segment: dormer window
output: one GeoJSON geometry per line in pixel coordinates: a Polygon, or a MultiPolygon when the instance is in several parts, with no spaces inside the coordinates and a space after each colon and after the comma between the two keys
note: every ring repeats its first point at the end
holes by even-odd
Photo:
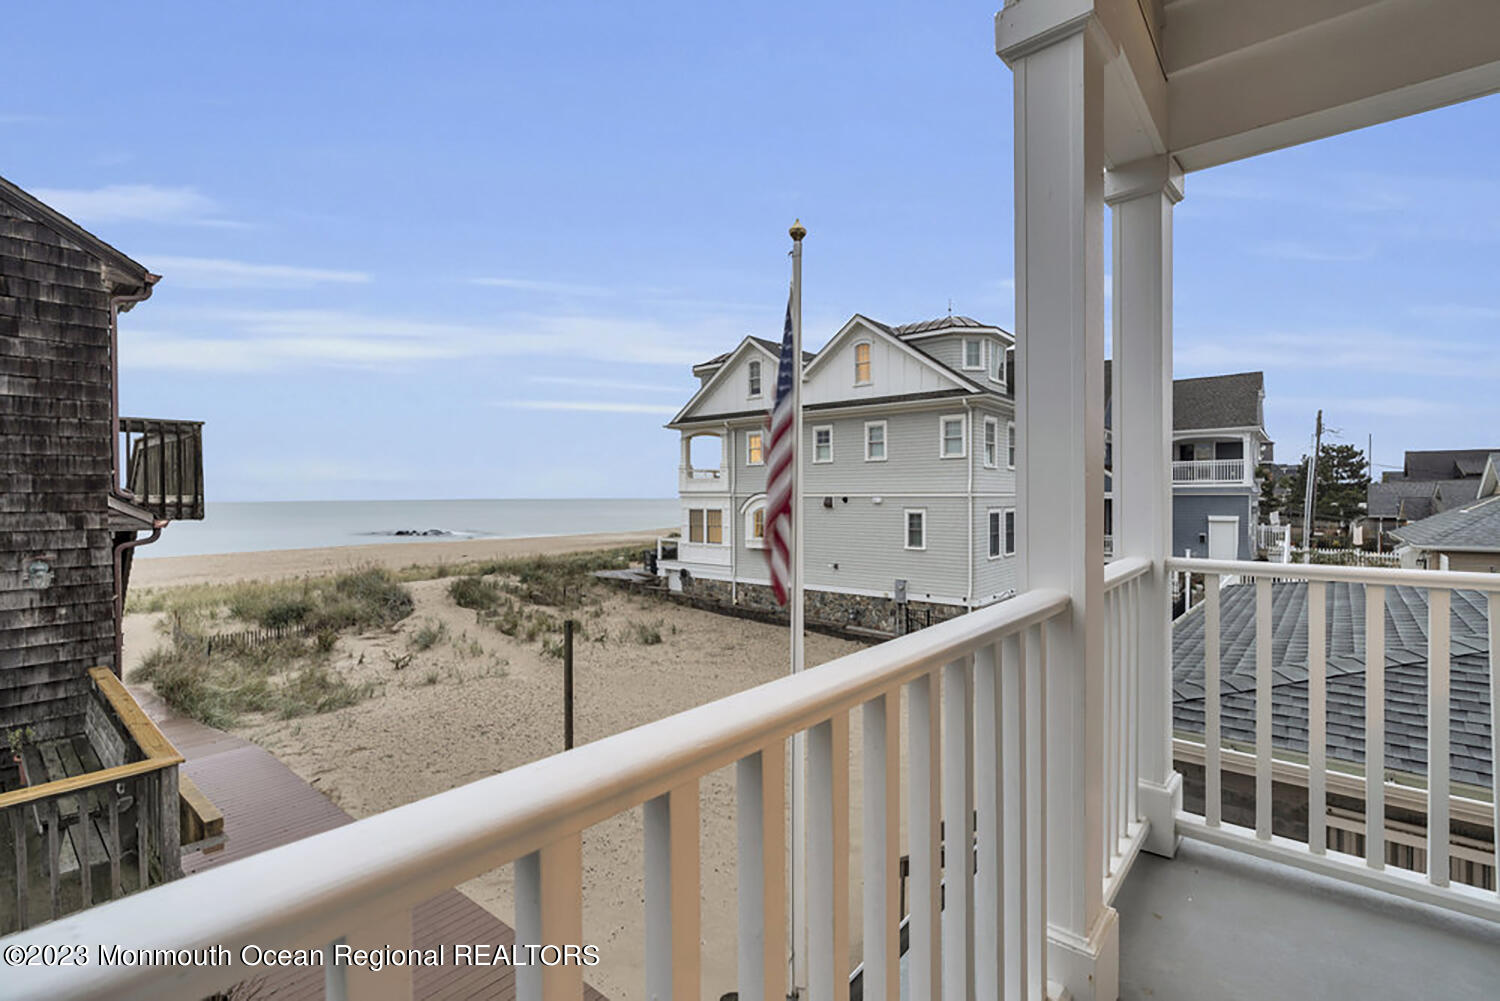
{"type": "Polygon", "coordinates": [[[761,382],[761,361],[753,360],[748,363],[748,395],[752,398],[758,397],[762,395],[761,382]]]}
{"type": "Polygon", "coordinates": [[[865,385],[871,383],[871,344],[867,342],[859,342],[854,347],[855,371],[855,385],[865,385]]]}
{"type": "Polygon", "coordinates": [[[980,370],[984,369],[983,352],[983,340],[976,338],[965,338],[963,342],[963,368],[967,370],[980,370]]]}

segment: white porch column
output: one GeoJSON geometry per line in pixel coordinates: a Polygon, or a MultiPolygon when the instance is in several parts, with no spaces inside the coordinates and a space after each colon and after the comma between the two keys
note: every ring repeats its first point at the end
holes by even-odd
{"type": "Polygon", "coordinates": [[[1116,167],[1105,176],[1106,202],[1113,208],[1113,313],[1112,352],[1115,513],[1115,553],[1151,559],[1155,569],[1142,586],[1139,642],[1141,661],[1138,719],[1139,811],[1151,825],[1144,849],[1170,858],[1176,851],[1175,817],[1182,803],[1181,777],[1173,768],[1171,733],[1170,585],[1164,563],[1172,544],[1172,206],[1183,197],[1182,170],[1166,155],[1116,167]]]}
{"type": "Polygon", "coordinates": [[[1046,749],[1048,977],[1081,1001],[1112,1001],[1118,994],[1118,924],[1115,912],[1103,904],[1105,714],[1103,580],[1103,38],[1089,4],[1008,5],[997,18],[997,50],[1014,72],[1017,373],[1019,573],[1022,588],[1053,587],[1069,593],[1073,613],[1047,630],[1048,745],[1046,749]]]}

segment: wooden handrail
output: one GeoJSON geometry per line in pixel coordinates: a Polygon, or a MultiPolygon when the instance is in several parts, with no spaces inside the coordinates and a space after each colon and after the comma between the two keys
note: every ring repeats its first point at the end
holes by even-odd
{"type": "Polygon", "coordinates": [[[179,756],[174,758],[149,759],[24,788],[0,795],[0,810],[29,803],[41,801],[57,796],[73,794],[99,786],[105,786],[121,780],[161,770],[181,763],[184,759],[179,756]]]}
{"type": "Polygon", "coordinates": [[[88,674],[135,744],[146,757],[142,760],[36,785],[0,794],[0,810],[110,784],[128,778],[157,771],[183,763],[185,759],[147,716],[128,691],[108,667],[96,667],[89,670],[88,674]]]}
{"type": "Polygon", "coordinates": [[[112,670],[106,667],[94,667],[87,672],[101,694],[143,754],[149,759],[163,762],[167,759],[174,759],[172,763],[181,763],[184,758],[145,713],[112,670]]]}

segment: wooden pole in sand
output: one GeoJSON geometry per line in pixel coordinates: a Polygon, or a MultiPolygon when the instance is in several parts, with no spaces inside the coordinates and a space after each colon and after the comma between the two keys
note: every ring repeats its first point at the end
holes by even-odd
{"type": "Polygon", "coordinates": [[[565,751],[574,748],[574,686],[573,663],[573,645],[574,623],[572,619],[565,619],[564,626],[563,676],[565,717],[564,726],[565,751]]]}

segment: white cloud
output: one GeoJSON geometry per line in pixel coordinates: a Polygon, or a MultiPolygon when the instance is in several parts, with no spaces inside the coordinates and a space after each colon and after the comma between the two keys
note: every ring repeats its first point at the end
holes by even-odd
{"type": "Polygon", "coordinates": [[[257,372],[310,367],[383,368],[423,361],[452,361],[469,358],[526,356],[684,367],[741,338],[738,318],[711,316],[676,325],[605,315],[514,315],[490,324],[445,322],[334,310],[249,310],[211,309],[157,314],[158,326],[133,328],[134,314],[122,332],[122,360],[129,367],[230,372],[257,372]]]}
{"type": "Polygon", "coordinates": [[[470,279],[469,283],[477,286],[501,288],[519,291],[548,293],[563,295],[599,296],[611,294],[611,290],[600,286],[510,277],[480,277],[470,279]]]}
{"type": "Polygon", "coordinates": [[[1500,320],[1500,307],[1471,305],[1450,303],[1433,305],[1411,307],[1409,311],[1412,315],[1429,319],[1444,320],[1500,320]]]}
{"type": "Polygon", "coordinates": [[[1281,260],[1328,263],[1333,262],[1350,262],[1367,260],[1373,257],[1375,252],[1374,247],[1367,247],[1359,249],[1339,249],[1323,246],[1317,246],[1300,241],[1283,240],[1259,245],[1255,250],[1259,255],[1281,260]]]}
{"type": "Polygon", "coordinates": [[[547,411],[568,411],[610,413],[630,413],[675,415],[679,407],[671,405],[606,401],[574,400],[518,400],[516,401],[497,401],[492,405],[507,408],[547,411]]]}
{"type": "Polygon", "coordinates": [[[225,227],[241,227],[247,225],[219,217],[219,204],[191,187],[168,187],[146,184],[113,185],[92,189],[64,189],[42,188],[31,191],[35,197],[73,219],[88,224],[133,221],[186,224],[225,227]]]}
{"type": "Polygon", "coordinates": [[[1291,371],[1326,371],[1351,374],[1373,373],[1408,377],[1431,376],[1460,379],[1500,379],[1500,357],[1489,344],[1392,334],[1378,330],[1346,329],[1339,330],[1271,331],[1251,335],[1181,336],[1174,354],[1174,366],[1179,377],[1251,369],[1291,371]]]}
{"type": "Polygon", "coordinates": [[[364,272],[254,263],[223,259],[141,254],[153,269],[161,272],[173,287],[224,289],[235,288],[302,288],[322,284],[363,284],[371,281],[371,276],[364,272]]]}
{"type": "Polygon", "coordinates": [[[610,389],[627,391],[666,392],[681,392],[684,387],[680,385],[676,386],[654,383],[645,383],[603,378],[534,375],[529,378],[530,382],[542,384],[610,389]]]}

